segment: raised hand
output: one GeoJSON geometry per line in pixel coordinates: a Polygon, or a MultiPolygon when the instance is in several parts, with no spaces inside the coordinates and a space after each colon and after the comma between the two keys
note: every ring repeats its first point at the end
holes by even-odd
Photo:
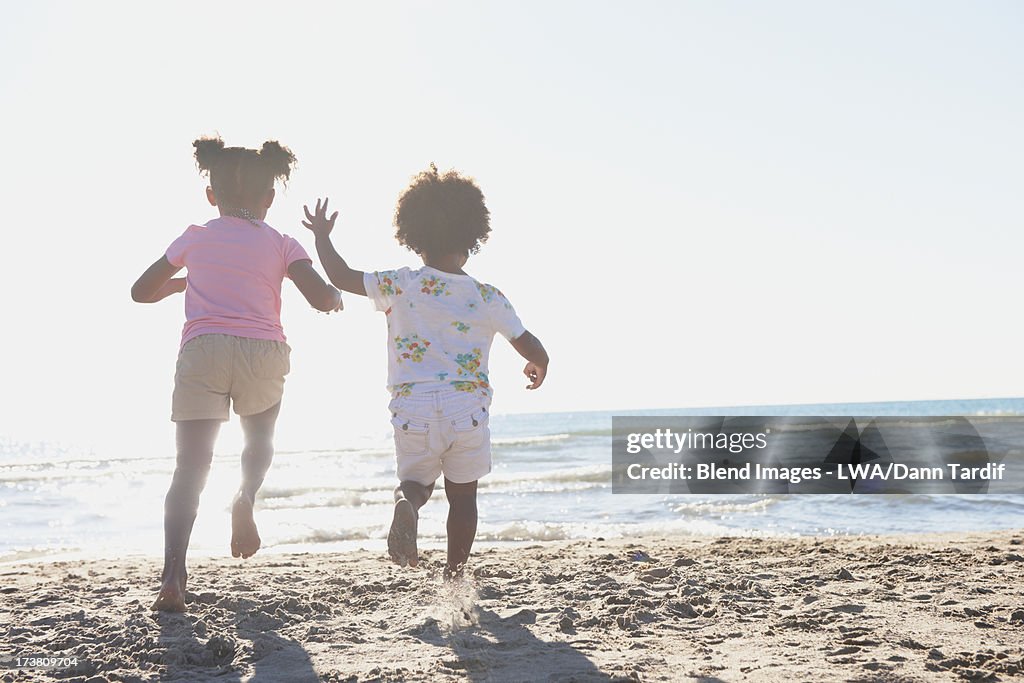
{"type": "Polygon", "coordinates": [[[307,205],[303,207],[307,221],[301,222],[304,226],[312,231],[316,236],[326,236],[330,234],[334,227],[335,221],[338,216],[337,210],[328,219],[327,214],[328,198],[323,199],[322,201],[318,198],[315,211],[312,215],[307,205]]]}

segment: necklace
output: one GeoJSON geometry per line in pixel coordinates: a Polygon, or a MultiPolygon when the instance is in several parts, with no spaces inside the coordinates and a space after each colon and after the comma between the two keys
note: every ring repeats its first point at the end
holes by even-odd
{"type": "Polygon", "coordinates": [[[246,220],[259,227],[261,224],[258,218],[250,211],[247,209],[242,208],[238,209],[222,209],[222,215],[240,218],[246,220]]]}

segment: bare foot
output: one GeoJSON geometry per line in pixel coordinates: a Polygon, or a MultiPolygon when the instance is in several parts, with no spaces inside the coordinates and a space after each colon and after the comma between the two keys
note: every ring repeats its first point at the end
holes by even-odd
{"type": "Polygon", "coordinates": [[[407,566],[416,567],[418,563],[417,542],[417,514],[411,503],[404,498],[395,503],[394,515],[388,537],[388,552],[392,560],[401,566],[407,566]]]}
{"type": "Polygon", "coordinates": [[[232,508],[232,530],[231,549],[233,557],[247,558],[255,554],[261,546],[261,540],[253,516],[253,507],[246,497],[239,494],[235,498],[232,508]]]}
{"type": "Polygon", "coordinates": [[[465,567],[463,564],[455,568],[446,565],[443,574],[443,580],[445,583],[454,582],[459,582],[464,581],[465,577],[464,571],[465,567]]]}
{"type": "Polygon", "coordinates": [[[185,592],[182,583],[176,579],[171,579],[163,583],[156,601],[152,605],[151,610],[173,612],[183,612],[186,610],[185,601],[185,592]]]}

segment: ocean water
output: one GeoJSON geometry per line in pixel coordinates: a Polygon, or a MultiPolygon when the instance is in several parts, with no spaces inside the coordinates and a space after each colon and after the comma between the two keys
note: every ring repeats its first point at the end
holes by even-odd
{"type": "MultiPolygon", "coordinates": [[[[480,484],[479,545],[597,537],[613,538],[646,535],[815,535],[977,531],[1024,527],[1024,495],[888,495],[882,496],[802,495],[613,495],[611,491],[611,435],[613,415],[848,415],[903,416],[1024,414],[1024,398],[980,400],[743,407],[673,410],[589,412],[496,416],[491,417],[494,469],[480,484]]],[[[39,443],[27,444],[0,440],[0,562],[33,559],[56,559],[97,554],[105,556],[158,555],[162,552],[162,504],[173,468],[173,456],[117,458],[39,443]]],[[[350,444],[316,450],[278,452],[258,501],[257,518],[266,552],[366,549],[384,550],[395,481],[390,425],[382,419],[380,429],[350,444]]],[[[238,453],[217,453],[191,542],[193,556],[226,555],[230,535],[229,504],[238,480],[238,453]]],[[[441,484],[421,513],[420,531],[423,547],[443,547],[447,506],[441,484]]]]}

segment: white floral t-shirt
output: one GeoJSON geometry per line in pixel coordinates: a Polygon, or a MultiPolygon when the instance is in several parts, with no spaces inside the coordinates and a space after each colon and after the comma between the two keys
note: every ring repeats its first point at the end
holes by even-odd
{"type": "Polygon", "coordinates": [[[365,273],[364,283],[367,295],[376,310],[386,313],[388,329],[388,389],[396,396],[448,388],[477,393],[489,399],[491,392],[488,376],[488,355],[495,332],[511,341],[526,331],[509,301],[496,287],[478,282],[472,276],[448,273],[425,266],[415,270],[408,268],[365,273]]]}

